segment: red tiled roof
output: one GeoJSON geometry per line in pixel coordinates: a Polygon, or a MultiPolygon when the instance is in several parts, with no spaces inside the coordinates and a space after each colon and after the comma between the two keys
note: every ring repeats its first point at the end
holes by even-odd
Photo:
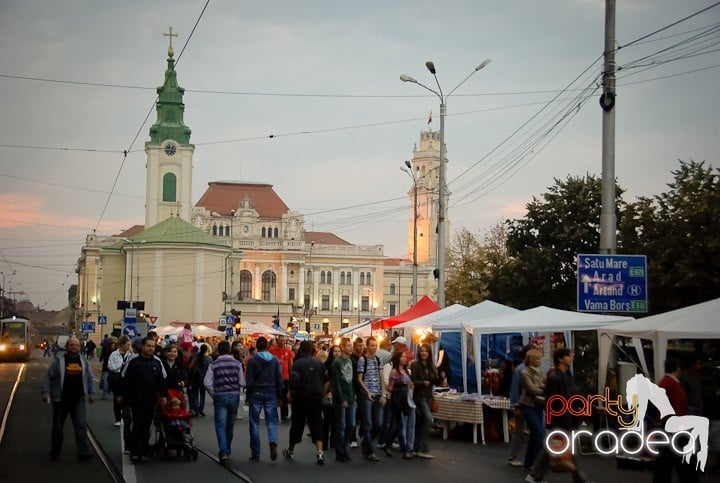
{"type": "Polygon", "coordinates": [[[223,216],[230,216],[232,210],[242,208],[246,195],[250,201],[250,206],[258,212],[260,218],[269,219],[279,219],[290,210],[287,206],[272,188],[271,184],[228,182],[210,182],[206,191],[195,206],[204,208],[211,212],[216,212],[223,216]]]}
{"type": "Polygon", "coordinates": [[[307,231],[304,233],[306,242],[312,242],[320,244],[335,245],[342,245],[351,246],[352,244],[342,239],[336,235],[332,233],[328,232],[309,232],[307,231]]]}
{"type": "Polygon", "coordinates": [[[132,237],[140,233],[145,229],[144,225],[135,225],[130,228],[120,233],[121,234],[111,235],[114,237],[132,237]]]}
{"type": "Polygon", "coordinates": [[[400,265],[402,261],[408,261],[403,259],[397,258],[388,258],[384,260],[384,265],[387,266],[398,266],[400,265]]]}

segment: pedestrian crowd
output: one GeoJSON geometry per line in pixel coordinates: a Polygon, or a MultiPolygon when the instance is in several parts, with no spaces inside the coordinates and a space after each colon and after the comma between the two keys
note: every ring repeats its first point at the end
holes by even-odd
{"type": "MultiPolygon", "coordinates": [[[[147,460],[152,452],[150,441],[154,418],[160,407],[167,414],[175,414],[187,408],[191,416],[204,417],[206,394],[212,399],[219,461],[224,464],[231,457],[235,421],[242,418],[241,402],[248,405],[250,461],[259,461],[262,453],[260,421],[265,420],[270,460],[276,460],[280,453],[286,460],[293,460],[307,428],[316,451],[316,464],[324,465],[327,451],[333,450],[336,462],[350,462],[349,447],[360,447],[363,458],[370,462],[380,462],[379,454],[391,458],[398,449],[402,459],[433,458],[428,445],[428,435],[433,423],[431,408],[433,387],[442,383],[446,375],[435,366],[431,345],[423,343],[413,355],[403,335],[379,341],[374,337],[341,340],[335,345],[304,340],[291,345],[285,335],[272,339],[262,336],[245,344],[241,341],[202,340],[192,336],[189,326],[178,336],[159,337],[153,332],[141,339],[106,337],[100,344],[99,354],[102,370],[99,386],[101,399],[113,399],[114,425],[123,430],[124,451],[135,464],[147,460]],[[278,433],[281,423],[289,423],[289,446],[278,449],[278,433]],[[181,401],[175,394],[186,396],[181,401]]],[[[48,369],[42,396],[54,405],[50,456],[53,461],[59,458],[62,441],[62,427],[68,415],[72,417],[79,459],[90,458],[86,426],[85,403],[93,404],[97,392],[87,360],[93,356],[83,353],[79,339],[70,338],[48,369]]]]}

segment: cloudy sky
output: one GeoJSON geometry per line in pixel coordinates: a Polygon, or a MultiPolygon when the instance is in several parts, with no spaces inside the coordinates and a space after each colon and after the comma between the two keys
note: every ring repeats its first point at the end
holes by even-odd
{"type": "MultiPolygon", "coordinates": [[[[144,143],[156,113],[150,111],[166,65],[167,40],[161,33],[174,28],[176,59],[187,42],[177,66],[179,84],[185,88],[186,123],[192,130],[191,142],[196,145],[192,196],[197,200],[212,180],[236,180],[271,183],[290,208],[306,214],[306,229],[333,232],[355,244],[383,244],[387,256],[406,256],[409,177],[400,171],[433,112],[432,129],[439,129],[439,100],[416,85],[400,82],[398,74],[405,73],[434,88],[435,82],[423,64],[433,59],[443,91],[448,92],[487,57],[493,61],[449,97],[446,136],[452,231],[464,226],[480,233],[496,222],[524,215],[524,205],[561,177],[601,173],[601,116],[596,90],[602,67],[604,2],[600,0],[433,1],[315,0],[307,2],[211,0],[201,17],[204,1],[0,1],[0,266],[6,288],[49,310],[65,307],[69,285],[77,281],[73,270],[86,234],[110,235],[144,221],[145,169],[144,143]]],[[[714,4],[708,0],[619,0],[617,11],[618,72],[616,174],[629,199],[663,192],[679,159],[705,160],[719,167],[720,6],[647,37],[643,37],[714,4]]]]}

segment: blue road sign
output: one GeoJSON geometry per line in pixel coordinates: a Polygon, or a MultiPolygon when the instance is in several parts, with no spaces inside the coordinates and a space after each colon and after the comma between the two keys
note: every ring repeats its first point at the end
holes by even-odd
{"type": "Polygon", "coordinates": [[[225,316],[225,324],[228,326],[233,326],[235,322],[235,317],[231,314],[225,316]]]}
{"type": "Polygon", "coordinates": [[[124,324],[133,324],[137,323],[137,316],[138,310],[135,308],[126,308],[124,314],[124,324]]]}
{"type": "Polygon", "coordinates": [[[318,323],[314,324],[313,325],[313,326],[315,330],[319,330],[320,328],[320,324],[318,323]]]}
{"type": "Polygon", "coordinates": [[[81,323],[81,331],[86,332],[95,332],[95,323],[93,322],[87,322],[87,321],[81,323]]]}
{"type": "Polygon", "coordinates": [[[103,325],[107,324],[107,316],[103,315],[102,315],[98,317],[98,323],[99,325],[103,325]]]}
{"type": "Polygon", "coordinates": [[[134,325],[130,324],[132,325],[127,325],[123,327],[122,331],[123,335],[125,335],[132,339],[138,336],[137,331],[134,325]]]}
{"type": "Polygon", "coordinates": [[[579,254],[577,260],[577,288],[578,312],[606,312],[625,313],[648,312],[647,295],[647,263],[645,255],[579,254]]]}
{"type": "Polygon", "coordinates": [[[226,329],[226,336],[229,337],[233,337],[234,333],[234,328],[230,326],[227,326],[226,329]]]}

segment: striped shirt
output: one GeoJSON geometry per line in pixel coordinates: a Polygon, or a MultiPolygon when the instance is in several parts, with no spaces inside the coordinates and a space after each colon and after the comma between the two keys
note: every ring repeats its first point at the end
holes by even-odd
{"type": "Polygon", "coordinates": [[[371,394],[378,395],[382,394],[382,389],[380,377],[380,372],[382,368],[381,362],[379,356],[369,356],[365,355],[358,359],[357,372],[363,374],[363,381],[366,387],[371,394]]]}
{"type": "Polygon", "coordinates": [[[245,386],[245,380],[241,363],[231,356],[226,354],[220,356],[212,363],[208,369],[203,382],[205,387],[212,397],[224,394],[239,394],[241,386],[245,386]]]}

